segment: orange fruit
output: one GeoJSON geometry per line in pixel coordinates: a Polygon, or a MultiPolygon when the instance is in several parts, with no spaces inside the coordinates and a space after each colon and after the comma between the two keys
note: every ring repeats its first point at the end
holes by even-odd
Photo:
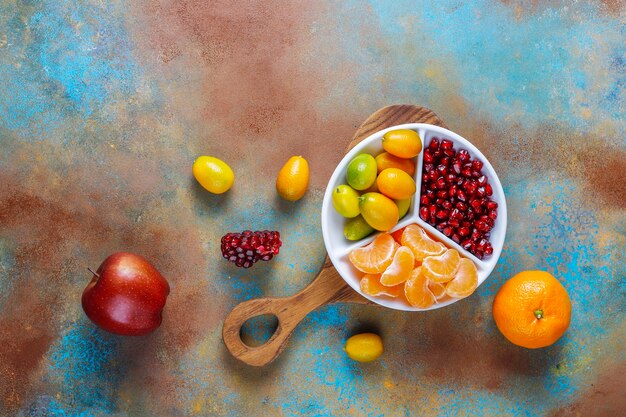
{"type": "Polygon", "coordinates": [[[446,292],[446,288],[443,284],[437,283],[434,282],[429,280],[428,284],[428,288],[433,294],[437,300],[438,300],[444,296],[445,296],[446,292]]]}
{"type": "Polygon", "coordinates": [[[366,274],[361,278],[360,283],[360,287],[362,292],[367,295],[374,296],[386,295],[394,298],[398,297],[402,294],[404,287],[402,284],[393,286],[385,286],[380,283],[380,274],[366,274]]]}
{"type": "Polygon", "coordinates": [[[376,181],[377,187],[381,193],[393,199],[400,200],[406,199],[412,196],[416,191],[416,184],[412,177],[403,170],[396,168],[388,168],[379,173],[376,181]]]}
{"type": "Polygon", "coordinates": [[[462,258],[459,262],[459,267],[457,272],[453,279],[446,284],[445,291],[450,297],[457,298],[463,298],[472,294],[478,286],[478,273],[475,264],[470,260],[466,258],[462,258]]]}
{"type": "Polygon", "coordinates": [[[415,260],[412,252],[407,246],[400,246],[396,251],[391,264],[383,273],[380,280],[380,283],[385,286],[394,286],[405,282],[409,277],[415,265],[415,260]]]}
{"type": "Polygon", "coordinates": [[[454,249],[450,249],[441,255],[437,256],[430,256],[425,258],[422,264],[423,270],[423,274],[428,278],[434,282],[441,283],[447,282],[453,279],[458,270],[460,262],[460,257],[458,252],[454,249]]]}
{"type": "Polygon", "coordinates": [[[377,165],[377,169],[378,173],[388,168],[397,168],[402,170],[411,176],[415,173],[416,166],[414,161],[411,159],[400,158],[391,154],[387,152],[384,152],[375,157],[377,165]]]}
{"type": "Polygon", "coordinates": [[[517,345],[528,348],[539,348],[551,345],[557,341],[566,331],[571,319],[571,302],[566,290],[560,282],[549,273],[542,271],[523,271],[511,278],[501,287],[494,300],[492,311],[497,327],[508,340],[517,345]]]}
{"type": "Polygon", "coordinates": [[[308,162],[300,156],[292,156],[286,163],[279,172],[276,182],[276,188],[279,195],[284,199],[290,201],[296,201],[303,197],[307,189],[309,181],[309,169],[308,162]]]}
{"type": "Polygon", "coordinates": [[[422,148],[422,142],[416,131],[408,129],[399,129],[390,131],[385,134],[382,139],[382,143],[384,150],[393,155],[402,158],[412,158],[418,155],[422,148]]]}
{"type": "Polygon", "coordinates": [[[444,245],[431,239],[421,227],[416,224],[409,224],[404,230],[401,240],[401,244],[408,247],[412,250],[416,260],[417,261],[422,262],[425,257],[437,255],[444,253],[446,249],[444,245]]]}
{"type": "Polygon", "coordinates": [[[391,235],[387,233],[383,233],[378,236],[369,244],[363,247],[352,250],[349,255],[349,259],[354,266],[362,272],[370,274],[382,274],[392,262],[396,250],[399,246],[395,241],[391,235]]]}
{"type": "Polygon", "coordinates": [[[424,309],[430,307],[437,301],[435,296],[428,287],[428,280],[422,272],[423,268],[422,267],[418,267],[413,270],[409,279],[405,283],[404,290],[406,299],[411,306],[424,309]]]}

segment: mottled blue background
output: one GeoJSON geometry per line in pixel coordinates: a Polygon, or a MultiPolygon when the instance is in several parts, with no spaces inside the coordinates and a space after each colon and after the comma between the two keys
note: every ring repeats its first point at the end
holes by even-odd
{"type": "MultiPolygon", "coordinates": [[[[626,414],[625,300],[626,186],[625,96],[626,10],[622,1],[359,1],[202,1],[198,0],[0,1],[0,402],[0,416],[186,416],[191,415],[454,416],[614,416],[626,414]],[[376,109],[392,103],[421,104],[434,110],[450,128],[477,144],[498,171],[510,207],[507,240],[498,267],[474,295],[447,308],[426,313],[408,314],[369,306],[333,305],[313,313],[298,327],[287,349],[276,362],[260,370],[235,362],[221,342],[221,320],[239,302],[262,295],[292,295],[311,281],[325,260],[319,212],[325,185],[357,126],[376,109]],[[80,308],[80,293],[91,277],[85,270],[119,249],[147,256],[170,281],[172,288],[161,328],[150,336],[129,339],[106,334],[88,321],[80,308]],[[506,279],[524,269],[545,269],[559,278],[571,295],[574,316],[569,330],[556,345],[538,351],[514,347],[498,333],[490,313],[494,295],[506,279]],[[243,271],[220,259],[219,238],[228,231],[279,229],[285,243],[277,259],[243,271]],[[287,157],[301,154],[310,161],[312,176],[309,192],[302,201],[290,205],[276,197],[274,178],[287,157]],[[209,196],[190,175],[194,158],[207,153],[227,161],[237,174],[234,188],[223,196],[209,196]],[[363,365],[348,360],[342,348],[347,337],[361,329],[380,332],[387,350],[379,361],[363,365]]],[[[251,328],[249,337],[263,337],[268,328],[251,328]]]]}

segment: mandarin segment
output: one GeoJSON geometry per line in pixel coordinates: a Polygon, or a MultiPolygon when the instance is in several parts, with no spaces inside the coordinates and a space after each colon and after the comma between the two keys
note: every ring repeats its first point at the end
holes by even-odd
{"type": "Polygon", "coordinates": [[[392,262],[396,250],[399,246],[389,233],[382,233],[373,240],[370,244],[363,247],[352,250],[349,255],[349,259],[354,266],[356,268],[362,272],[372,274],[382,274],[392,262]]]}
{"type": "Polygon", "coordinates": [[[423,273],[426,277],[434,282],[441,283],[447,282],[453,279],[459,267],[460,259],[459,252],[453,249],[449,249],[444,254],[437,256],[430,256],[425,258],[422,264],[423,269],[423,273]]]}
{"type": "Polygon", "coordinates": [[[380,283],[385,286],[394,286],[403,283],[410,277],[415,265],[415,259],[411,250],[405,246],[401,246],[396,251],[391,264],[384,272],[381,277],[380,283]]]}
{"type": "Polygon", "coordinates": [[[409,279],[405,282],[404,289],[405,296],[410,305],[417,308],[425,309],[431,307],[436,301],[436,297],[430,290],[428,287],[428,280],[422,272],[422,267],[418,267],[413,270],[409,279]]]}
{"type": "Polygon", "coordinates": [[[427,257],[443,254],[446,249],[444,245],[431,239],[423,229],[416,224],[410,224],[405,228],[401,238],[401,244],[410,248],[415,257],[416,261],[421,262],[427,257]]]}
{"type": "Polygon", "coordinates": [[[453,279],[446,284],[445,291],[450,297],[457,298],[463,298],[472,294],[476,289],[478,285],[478,273],[475,264],[470,259],[462,258],[459,262],[458,270],[453,279]]]}
{"type": "Polygon", "coordinates": [[[429,280],[428,284],[428,288],[433,294],[437,300],[438,300],[442,298],[446,295],[446,288],[443,284],[437,283],[434,282],[429,280]]]}
{"type": "Polygon", "coordinates": [[[385,286],[380,283],[380,274],[366,274],[361,278],[360,283],[360,287],[362,292],[367,295],[374,296],[386,295],[395,298],[399,297],[403,293],[404,287],[402,284],[393,286],[385,286]]]}

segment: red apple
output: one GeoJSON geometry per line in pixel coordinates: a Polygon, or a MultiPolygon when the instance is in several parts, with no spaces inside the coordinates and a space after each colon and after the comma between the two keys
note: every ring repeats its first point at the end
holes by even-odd
{"type": "Polygon", "coordinates": [[[105,330],[119,335],[143,335],[151,332],[158,328],[162,320],[162,311],[170,290],[168,283],[155,267],[142,257],[131,253],[119,252],[111,255],[105,259],[94,274],[93,278],[84,291],[82,297],[82,307],[88,317],[96,324],[105,330]]]}

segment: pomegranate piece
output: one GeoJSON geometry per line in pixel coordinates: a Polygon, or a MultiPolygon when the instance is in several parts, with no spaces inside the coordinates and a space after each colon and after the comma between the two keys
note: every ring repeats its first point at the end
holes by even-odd
{"type": "Polygon", "coordinates": [[[483,162],[477,159],[473,159],[466,149],[454,150],[454,143],[448,139],[432,138],[425,148],[423,158],[424,160],[419,214],[421,218],[479,258],[491,255],[493,250],[489,237],[498,215],[497,210],[498,204],[490,198],[493,194],[493,188],[489,183],[488,176],[482,172],[483,162]]]}
{"type": "Polygon", "coordinates": [[[280,233],[277,231],[253,231],[247,230],[240,233],[228,233],[221,238],[221,248],[222,256],[239,267],[248,268],[259,260],[268,261],[278,254],[282,243],[280,239],[280,233]]]}

